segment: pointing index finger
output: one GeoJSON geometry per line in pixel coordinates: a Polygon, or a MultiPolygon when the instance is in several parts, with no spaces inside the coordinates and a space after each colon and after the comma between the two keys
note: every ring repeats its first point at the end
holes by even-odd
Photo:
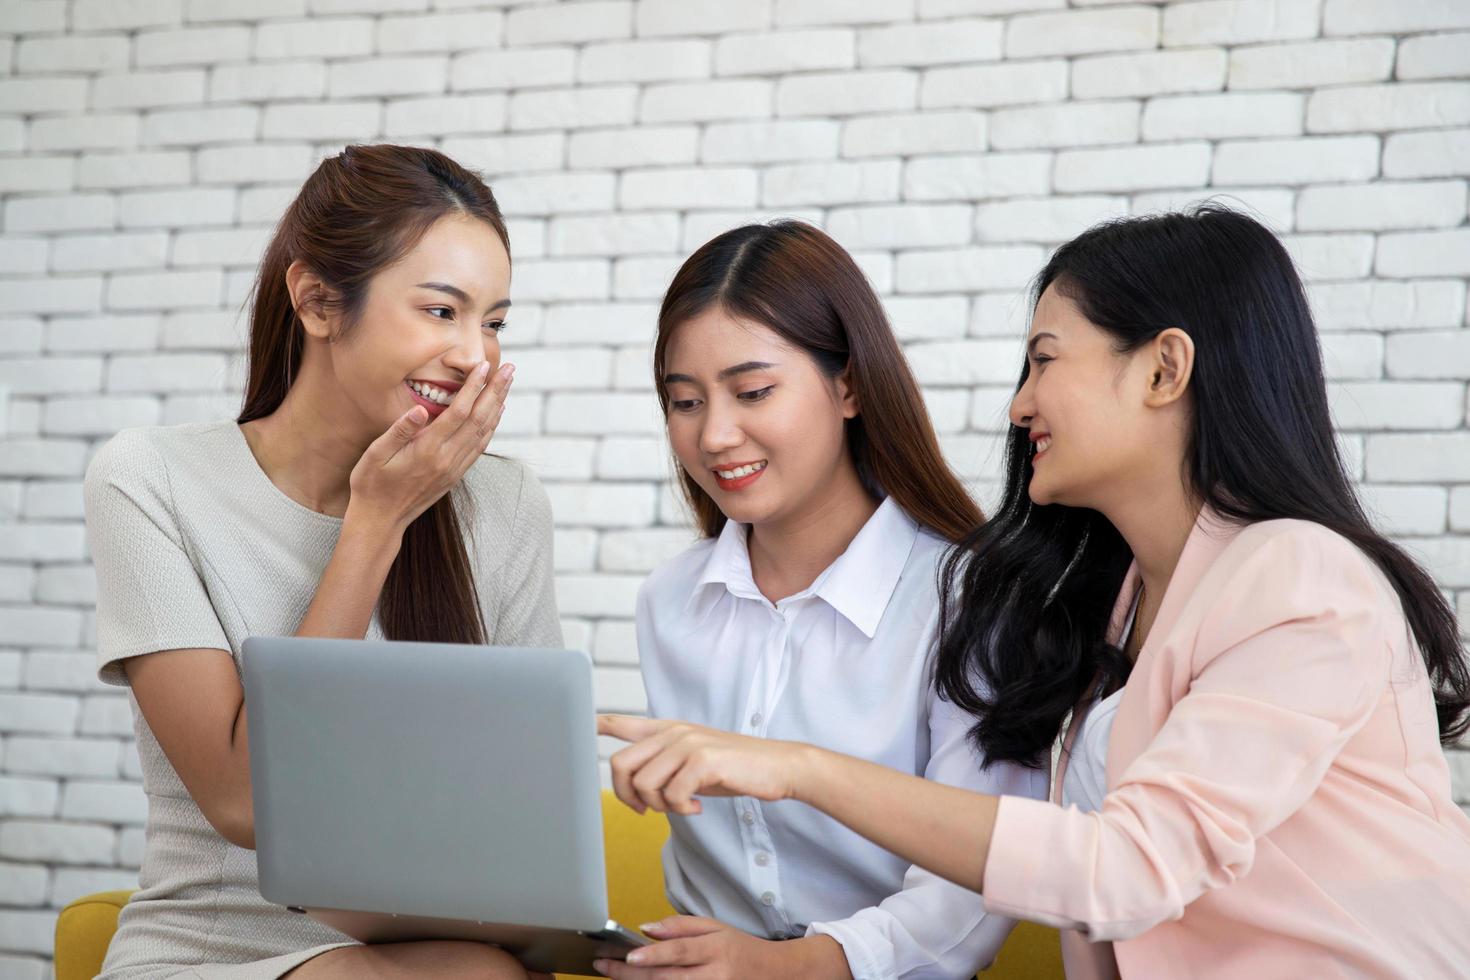
{"type": "Polygon", "coordinates": [[[669,725],[669,722],[655,719],[615,714],[598,714],[597,727],[598,734],[614,737],[624,741],[633,742],[639,741],[657,734],[669,725]]]}

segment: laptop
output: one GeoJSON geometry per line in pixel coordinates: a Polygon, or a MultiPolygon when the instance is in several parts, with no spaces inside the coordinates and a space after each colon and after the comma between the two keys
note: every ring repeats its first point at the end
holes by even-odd
{"type": "Polygon", "coordinates": [[[621,959],[648,940],[609,919],[590,659],[582,652],[406,642],[254,637],[245,641],[243,658],[260,894],[364,943],[431,939],[473,940],[501,946],[534,971],[595,975],[594,958],[621,959]]]}

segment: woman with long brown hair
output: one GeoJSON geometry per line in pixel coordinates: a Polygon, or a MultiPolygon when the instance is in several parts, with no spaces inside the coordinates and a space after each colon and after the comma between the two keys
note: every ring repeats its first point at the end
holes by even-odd
{"type": "Polygon", "coordinates": [[[283,217],[263,259],[253,298],[247,388],[239,419],[121,432],[96,455],[86,476],[87,520],[98,580],[97,639],[101,679],[130,688],[149,813],[140,889],[123,911],[104,968],[104,979],[408,976],[526,977],[507,954],[479,944],[440,941],[366,947],[260,898],[257,884],[247,736],[248,724],[237,660],[247,635],[280,635],[553,646],[562,642],[552,591],[550,505],[535,478],[519,464],[483,454],[501,416],[514,368],[498,364],[511,278],[508,236],[495,199],[480,178],[434,150],[385,145],[351,147],[319,164],[283,217]]]}
{"type": "MultiPolygon", "coordinates": [[[[938,605],[936,583],[942,553],[981,522],[979,510],[943,460],[918,387],[876,296],[850,255],[815,227],[790,221],[737,228],[710,241],[684,263],[663,299],[654,354],[655,380],[683,489],[704,539],[653,573],[639,594],[637,617],[640,658],[651,714],[753,735],[814,742],[965,789],[1043,797],[1045,777],[1018,764],[987,765],[965,741],[974,719],[934,696],[931,680],[938,605]]],[[[815,811],[740,799],[706,802],[706,817],[693,821],[671,813],[672,835],[663,859],[669,898],[682,915],[643,928],[662,943],[598,967],[619,978],[707,977],[818,978],[968,977],[993,958],[1013,922],[987,914],[979,898],[880,850],[815,811]]]]}

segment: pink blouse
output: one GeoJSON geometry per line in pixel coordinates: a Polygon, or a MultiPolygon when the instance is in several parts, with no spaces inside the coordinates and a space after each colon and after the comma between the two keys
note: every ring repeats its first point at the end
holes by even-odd
{"type": "MultiPolygon", "coordinates": [[[[1236,525],[1205,509],[1191,534],[1118,707],[1107,757],[1107,798],[1095,814],[1014,796],[1002,798],[984,876],[983,891],[990,911],[1078,931],[1092,940],[1110,940],[1123,978],[1403,977],[1417,980],[1470,976],[1470,818],[1453,803],[1428,675],[1389,581],[1354,545],[1320,525],[1291,519],[1236,525]]],[[[1106,946],[1068,955],[1069,977],[1106,975],[1106,946]]],[[[1118,631],[1137,582],[1131,569],[1112,619],[1118,631]]]]}

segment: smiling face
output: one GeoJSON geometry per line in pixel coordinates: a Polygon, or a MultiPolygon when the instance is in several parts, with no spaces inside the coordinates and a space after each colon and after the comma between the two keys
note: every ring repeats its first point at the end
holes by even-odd
{"type": "Polygon", "coordinates": [[[1112,336],[1086,319],[1076,305],[1052,285],[1043,292],[1034,313],[1027,347],[1028,376],[1010,404],[1010,423],[1028,430],[1033,452],[1029,494],[1034,503],[1105,509],[1110,499],[1156,475],[1162,460],[1178,470],[1180,450],[1176,413],[1151,411],[1151,392],[1154,345],[1145,345],[1132,353],[1119,354],[1112,336]]]}
{"type": "Polygon", "coordinates": [[[765,325],[736,319],[716,306],[677,327],[667,347],[663,382],[668,400],[667,428],[672,448],[681,465],[730,520],[758,525],[777,523],[819,508],[836,485],[857,482],[845,435],[844,421],[858,414],[857,401],[842,382],[825,376],[811,357],[765,325]]]}
{"type": "MultiPolygon", "coordinates": [[[[308,362],[317,348],[326,358],[315,363],[340,408],[351,409],[351,420],[362,426],[364,435],[374,438],[415,405],[422,405],[437,416],[482,360],[490,362],[493,371],[500,363],[499,333],[508,314],[511,267],[507,250],[493,227],[481,220],[456,214],[441,218],[397,261],[378,272],[370,282],[356,323],[338,340],[308,346],[308,362]]],[[[337,323],[298,304],[307,333],[321,342],[336,335],[337,323]]]]}

